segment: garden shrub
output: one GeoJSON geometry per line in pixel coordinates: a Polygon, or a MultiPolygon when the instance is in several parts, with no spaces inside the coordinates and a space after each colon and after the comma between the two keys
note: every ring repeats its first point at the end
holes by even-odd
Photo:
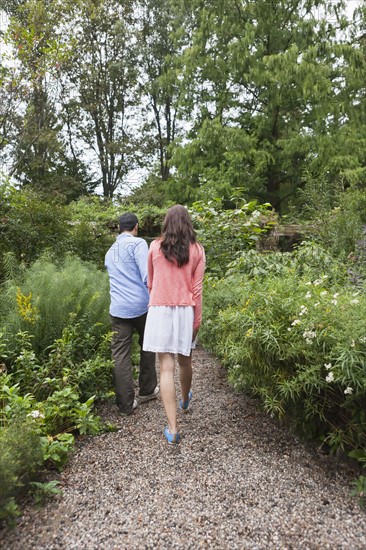
{"type": "MultiPolygon", "coordinates": [[[[40,399],[47,395],[47,386],[52,380],[54,384],[60,384],[61,380],[71,386],[77,387],[82,399],[88,399],[92,394],[97,398],[101,398],[111,391],[112,369],[112,364],[110,346],[112,332],[105,332],[105,326],[100,323],[89,325],[72,319],[62,332],[62,337],[58,339],[48,348],[49,354],[47,358],[43,363],[41,370],[31,369],[36,376],[33,381],[33,388],[37,388],[36,394],[40,399]],[[42,384],[37,386],[37,381],[41,376],[42,384]],[[47,384],[43,383],[46,378],[47,384]]],[[[19,368],[15,378],[20,382],[22,378],[19,368]]],[[[27,392],[27,387],[23,385],[23,390],[27,392]]],[[[22,351],[22,358],[27,357],[22,351]]]]}
{"type": "Polygon", "coordinates": [[[239,200],[236,209],[226,210],[221,199],[213,199],[206,202],[202,201],[195,202],[189,210],[196,230],[198,239],[205,249],[208,270],[218,276],[222,276],[226,273],[228,265],[240,252],[253,248],[262,235],[268,231],[274,225],[276,217],[269,204],[260,205],[255,201],[245,203],[239,200]]]}
{"type": "MultiPolygon", "coordinates": [[[[56,339],[61,337],[62,331],[70,322],[70,315],[77,320],[83,319],[84,326],[99,326],[101,333],[106,331],[109,324],[108,312],[109,308],[109,291],[107,274],[98,270],[93,264],[82,262],[78,257],[66,257],[64,261],[56,264],[46,255],[33,263],[31,267],[19,275],[12,278],[8,278],[0,292],[3,310],[2,311],[1,329],[7,337],[9,354],[17,355],[19,349],[18,334],[26,331],[32,339],[32,348],[38,356],[44,354],[47,349],[56,339]]],[[[83,345],[87,346],[87,333],[81,339],[83,345]]]]}
{"type": "Polygon", "coordinates": [[[285,276],[289,272],[295,273],[300,277],[309,275],[310,277],[315,274],[319,277],[325,274],[329,280],[336,284],[343,284],[347,279],[349,271],[347,264],[333,257],[321,247],[312,242],[306,241],[298,245],[294,252],[265,252],[259,253],[255,250],[246,250],[238,252],[233,259],[227,266],[226,275],[239,274],[244,274],[250,277],[265,277],[269,275],[285,276]]]}
{"type": "Polygon", "coordinates": [[[137,214],[139,222],[139,236],[150,241],[161,233],[162,224],[168,208],[174,203],[168,203],[167,205],[160,207],[153,204],[140,204],[134,205],[127,200],[125,204],[121,204],[119,215],[125,211],[131,211],[137,214]]]}
{"type": "Polygon", "coordinates": [[[68,205],[69,222],[68,226],[67,245],[69,251],[85,261],[92,262],[100,268],[104,268],[104,261],[105,253],[113,243],[115,239],[115,233],[118,233],[118,208],[111,201],[103,199],[102,197],[93,196],[91,197],[83,197],[78,200],[68,205]]]}
{"type": "Polygon", "coordinates": [[[93,262],[101,268],[103,267],[104,255],[115,239],[112,228],[117,226],[118,214],[118,207],[100,197],[83,197],[78,200],[66,205],[61,197],[49,197],[38,191],[27,189],[18,190],[11,185],[0,182],[0,232],[1,236],[0,251],[0,278],[4,278],[4,267],[1,262],[3,254],[10,252],[14,254],[17,260],[29,265],[36,260],[46,251],[53,260],[62,259],[68,253],[74,253],[84,260],[93,262]]]}
{"type": "Polygon", "coordinates": [[[3,254],[7,252],[13,252],[18,260],[28,265],[34,261],[47,249],[54,258],[63,256],[67,252],[68,216],[66,207],[55,200],[29,189],[19,191],[9,184],[2,183],[0,187],[0,278],[4,277],[2,261],[3,254]]]}
{"type": "Polygon", "coordinates": [[[29,266],[47,251],[49,257],[53,260],[61,260],[70,252],[85,261],[92,262],[99,268],[103,269],[105,253],[114,241],[118,233],[118,218],[124,211],[133,211],[138,215],[140,236],[151,239],[160,234],[161,226],[167,207],[143,204],[133,204],[129,198],[123,198],[118,202],[98,196],[86,196],[68,204],[64,203],[63,197],[50,197],[39,191],[27,188],[19,190],[9,183],[0,182],[0,280],[5,278],[4,254],[13,253],[17,261],[29,266]]]}
{"type": "Polygon", "coordinates": [[[3,373],[0,377],[0,432],[4,456],[10,456],[14,452],[12,440],[5,435],[15,430],[20,431],[30,429],[35,441],[34,448],[40,449],[40,460],[35,461],[29,460],[29,470],[15,469],[12,475],[14,481],[4,494],[0,509],[0,516],[10,518],[16,514],[20,487],[26,490],[29,486],[25,479],[33,480],[38,471],[46,466],[60,469],[65,465],[76,434],[97,433],[103,426],[93,410],[95,401],[111,393],[113,385],[110,352],[111,333],[108,314],[109,304],[108,277],[92,264],[83,262],[78,258],[67,257],[63,262],[53,263],[48,256],[43,256],[27,269],[20,269],[10,261],[9,277],[1,289],[3,315],[0,324],[0,365],[3,373]]]}
{"type": "Polygon", "coordinates": [[[13,423],[5,427],[0,427],[0,521],[4,519],[11,520],[19,513],[16,501],[19,496],[26,490],[27,486],[34,478],[38,471],[43,461],[41,442],[39,434],[34,430],[31,422],[24,422],[22,423],[13,423]]]}
{"type": "Polygon", "coordinates": [[[302,215],[307,222],[309,235],[332,255],[345,260],[349,255],[354,253],[357,242],[362,239],[363,229],[366,225],[366,190],[353,187],[344,190],[340,182],[329,180],[329,174],[324,173],[315,177],[307,175],[304,189],[299,191],[304,201],[302,215]]]}
{"type": "MultiPolygon", "coordinates": [[[[80,351],[76,345],[74,356],[70,335],[78,333],[70,329],[63,331],[63,337],[55,342],[47,359],[39,361],[30,346],[29,334],[23,333],[22,337],[23,343],[11,374],[3,374],[0,378],[0,435],[1,453],[5,462],[4,471],[10,481],[0,498],[0,518],[10,519],[17,513],[17,501],[20,488],[27,489],[29,483],[42,467],[46,466],[59,469],[63,467],[73,446],[75,434],[97,433],[102,427],[100,420],[94,413],[94,403],[97,395],[90,392],[97,389],[99,398],[112,391],[111,361],[104,358],[106,343],[111,338],[105,336],[94,350],[90,349],[90,355],[79,363],[78,358],[80,351]],[[20,453],[16,437],[12,439],[9,434],[20,434],[24,432],[29,433],[29,437],[24,439],[34,450],[38,449],[35,459],[20,453]],[[7,465],[8,457],[13,456],[17,457],[19,453],[18,465],[10,471],[7,465]],[[34,440],[31,446],[30,437],[34,440]]],[[[0,458],[0,471],[3,466],[0,458]]]]}
{"type": "MultiPolygon", "coordinates": [[[[239,271],[220,281],[208,280],[206,284],[204,305],[205,317],[201,333],[203,343],[218,355],[229,369],[229,376],[234,387],[248,391],[260,397],[265,410],[271,414],[287,420],[304,436],[324,441],[332,451],[341,450],[365,456],[366,448],[366,289],[348,285],[340,267],[336,264],[330,264],[329,276],[324,270],[303,265],[301,254],[286,266],[280,263],[279,274],[272,268],[254,277],[240,274],[243,264],[238,264],[239,271]]],[[[323,251],[319,251],[318,258],[326,259],[323,251]]]]}

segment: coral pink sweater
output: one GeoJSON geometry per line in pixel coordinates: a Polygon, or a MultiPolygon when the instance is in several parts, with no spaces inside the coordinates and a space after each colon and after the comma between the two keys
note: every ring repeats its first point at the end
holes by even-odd
{"type": "Polygon", "coordinates": [[[194,328],[199,328],[202,318],[202,286],[205,267],[205,255],[203,247],[197,243],[190,244],[190,254],[188,263],[180,267],[168,261],[164,256],[160,249],[160,241],[156,240],[151,243],[148,256],[148,286],[150,293],[150,297],[149,306],[194,306],[194,328]]]}

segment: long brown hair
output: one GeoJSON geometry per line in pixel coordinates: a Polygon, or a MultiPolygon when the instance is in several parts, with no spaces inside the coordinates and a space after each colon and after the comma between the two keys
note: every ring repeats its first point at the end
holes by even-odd
{"type": "Polygon", "coordinates": [[[168,210],[163,223],[160,245],[162,251],[166,259],[173,264],[175,260],[179,268],[189,262],[189,253],[190,243],[195,243],[196,239],[194,229],[190,217],[186,208],[181,205],[175,205],[168,210]]]}

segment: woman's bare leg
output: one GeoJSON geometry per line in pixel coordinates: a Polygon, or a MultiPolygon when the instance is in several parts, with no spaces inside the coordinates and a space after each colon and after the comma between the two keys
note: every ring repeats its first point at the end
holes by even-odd
{"type": "Polygon", "coordinates": [[[158,354],[160,366],[160,390],[161,396],[167,417],[170,433],[173,434],[177,433],[177,415],[176,394],[174,378],[175,364],[174,354],[169,353],[160,353],[158,354]]]}
{"type": "Polygon", "coordinates": [[[188,401],[188,394],[191,388],[192,378],[192,352],[189,356],[185,356],[178,353],[178,360],[180,368],[180,382],[181,386],[182,398],[183,403],[188,401]]]}

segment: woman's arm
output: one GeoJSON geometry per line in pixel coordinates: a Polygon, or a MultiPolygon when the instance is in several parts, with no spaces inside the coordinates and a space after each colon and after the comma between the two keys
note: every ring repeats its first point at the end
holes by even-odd
{"type": "Polygon", "coordinates": [[[196,333],[201,324],[202,318],[202,290],[206,259],[204,250],[202,246],[198,244],[200,251],[200,257],[193,273],[193,299],[195,304],[194,309],[194,321],[193,328],[196,333]]]}

